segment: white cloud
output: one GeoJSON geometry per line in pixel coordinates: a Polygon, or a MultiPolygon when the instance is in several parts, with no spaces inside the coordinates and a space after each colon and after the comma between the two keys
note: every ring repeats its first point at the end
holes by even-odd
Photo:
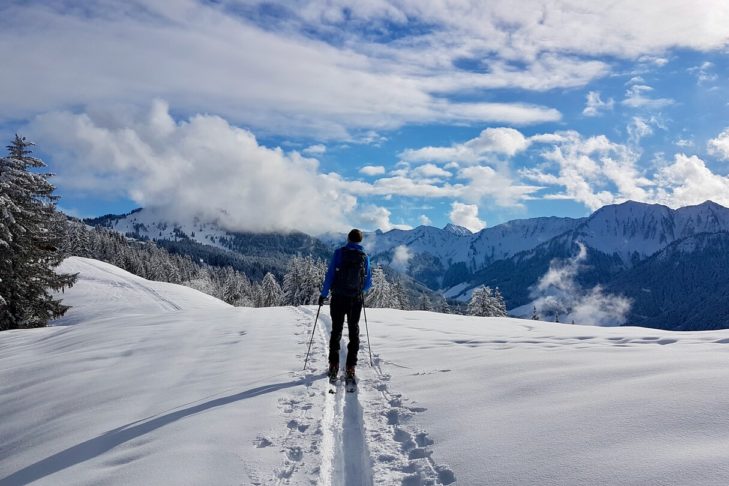
{"type": "Polygon", "coordinates": [[[404,245],[400,245],[394,249],[393,256],[390,265],[392,268],[401,273],[406,273],[408,268],[409,262],[412,257],[412,253],[408,247],[404,245]]]}
{"type": "Polygon", "coordinates": [[[467,228],[473,232],[477,232],[486,227],[486,222],[478,218],[478,205],[470,205],[457,202],[453,202],[451,205],[450,220],[453,224],[467,228]]]}
{"type": "MultiPolygon", "coordinates": [[[[160,94],[185,113],[209,112],[266,133],[318,136],[322,139],[344,139],[365,143],[379,143],[384,139],[377,132],[416,122],[502,122],[523,124],[558,120],[561,114],[553,108],[516,103],[450,102],[446,94],[465,88],[461,81],[440,83],[446,87],[431,86],[434,79],[459,79],[458,73],[424,57],[419,64],[406,61],[416,53],[410,43],[375,44],[363,37],[360,42],[329,44],[309,34],[319,26],[293,22],[260,26],[222,7],[191,0],[180,0],[173,3],[131,3],[124,7],[107,2],[91,3],[83,9],[59,8],[41,3],[18,3],[4,8],[3,15],[15,21],[0,30],[0,56],[15,68],[0,79],[0,113],[13,120],[52,110],[106,103],[117,100],[142,105],[160,94]],[[38,73],[39,64],[45,73],[54,73],[53,82],[38,73]]],[[[345,38],[356,34],[343,28],[339,33],[345,38]]],[[[281,9],[296,15],[287,5],[281,9]]]]}
{"type": "Polygon", "coordinates": [[[421,165],[412,170],[413,175],[418,178],[437,178],[448,178],[453,177],[451,173],[433,164],[429,163],[427,164],[421,165]]]}
{"type": "Polygon", "coordinates": [[[648,122],[644,118],[635,116],[631,119],[630,123],[626,126],[630,142],[637,146],[640,143],[641,139],[653,135],[653,130],[648,122]]]}
{"type": "Polygon", "coordinates": [[[383,231],[389,231],[393,229],[404,229],[402,230],[412,229],[411,226],[403,224],[394,224],[390,221],[391,211],[383,207],[372,205],[366,205],[358,207],[353,217],[353,219],[359,226],[373,228],[372,227],[381,229],[383,231]]]}
{"type": "Polygon", "coordinates": [[[316,144],[305,148],[302,152],[303,153],[307,155],[321,155],[325,153],[326,153],[326,146],[322,144],[316,144]]]}
{"type": "Polygon", "coordinates": [[[400,154],[401,159],[412,162],[457,162],[473,164],[486,159],[492,155],[504,155],[510,157],[526,149],[530,142],[521,132],[512,128],[500,127],[498,128],[488,128],[482,131],[478,137],[459,144],[455,144],[449,147],[425,147],[418,149],[407,149],[400,154]]]}
{"type": "Polygon", "coordinates": [[[710,140],[707,147],[709,154],[713,155],[720,159],[725,160],[729,160],[729,128],[727,128],[719,134],[716,138],[710,140]]]}
{"type": "MultiPolygon", "coordinates": [[[[682,0],[617,3],[609,9],[589,2],[522,0],[516,9],[512,2],[380,0],[363,2],[316,0],[298,2],[266,0],[266,7],[278,3],[276,18],[257,15],[261,0],[208,2],[181,0],[173,2],[84,2],[84,8],[71,8],[69,2],[12,2],[3,8],[3,17],[14,19],[0,30],[0,55],[11,69],[0,78],[0,111],[6,119],[21,119],[43,112],[118,101],[143,105],[155,96],[163,96],[184,113],[210,112],[263,133],[289,134],[378,143],[378,133],[410,123],[534,123],[559,120],[557,109],[519,103],[453,102],[451,95],[480,90],[511,88],[540,91],[581,86],[609,74],[611,67],[602,56],[664,64],[666,58],[656,56],[672,49],[714,50],[725,46],[729,12],[722,0],[696,0],[688,9],[682,0]],[[456,67],[460,58],[479,62],[486,68],[477,73],[456,67]],[[418,34],[406,36],[408,25],[418,34]],[[384,42],[398,33],[398,41],[384,42]],[[41,73],[53,73],[52,82],[41,73]]],[[[670,100],[639,97],[626,99],[627,104],[652,107],[670,100]]]]}
{"type": "Polygon", "coordinates": [[[550,192],[543,197],[550,199],[572,199],[593,210],[608,204],[619,203],[628,200],[663,204],[674,208],[701,203],[707,199],[729,207],[729,177],[713,173],[699,157],[676,154],[672,163],[661,165],[652,172],[638,167],[640,154],[631,146],[614,143],[604,136],[584,138],[575,132],[564,132],[554,139],[543,137],[551,142],[541,154],[546,163],[519,171],[522,178],[535,182],[549,189],[560,188],[561,192],[550,192]]]}
{"type": "Polygon", "coordinates": [[[660,168],[655,177],[656,188],[654,200],[674,208],[689,205],[699,204],[707,200],[711,200],[725,206],[729,206],[729,177],[719,175],[712,172],[701,159],[695,156],[689,156],[682,154],[676,154],[673,164],[660,168]]]}
{"type": "Polygon", "coordinates": [[[583,111],[583,115],[591,117],[599,116],[602,111],[611,111],[614,106],[614,101],[611,97],[606,101],[602,100],[598,91],[591,91],[587,94],[586,105],[583,111]]]}
{"type": "Polygon", "coordinates": [[[383,166],[372,166],[368,165],[361,168],[360,168],[359,172],[365,175],[372,176],[381,175],[385,173],[385,167],[383,166]]]}
{"type": "Polygon", "coordinates": [[[260,231],[297,229],[313,233],[347,229],[346,220],[353,214],[357,201],[355,197],[339,190],[337,179],[318,173],[318,161],[301,156],[298,152],[287,153],[260,145],[253,134],[246,130],[234,127],[221,118],[207,115],[197,115],[184,122],[175,122],[170,116],[166,103],[157,100],[148,112],[135,114],[108,112],[96,117],[60,112],[40,116],[29,127],[30,136],[43,142],[44,149],[54,153],[54,161],[64,170],[55,180],[59,187],[81,194],[100,196],[128,196],[140,205],[165,211],[172,218],[186,220],[196,215],[218,221],[228,228],[260,231]]]}
{"type": "Polygon", "coordinates": [[[625,94],[625,98],[621,104],[634,108],[659,109],[674,103],[674,100],[667,98],[650,98],[645,94],[652,92],[653,88],[647,85],[639,84],[634,84],[629,87],[625,94]]]}
{"type": "Polygon", "coordinates": [[[424,215],[420,215],[418,220],[421,225],[425,225],[428,226],[432,225],[432,221],[428,216],[423,214],[424,215]]]}
{"type": "Polygon", "coordinates": [[[563,260],[553,260],[548,270],[531,290],[531,297],[538,312],[544,320],[549,320],[558,314],[561,322],[569,322],[573,320],[577,324],[585,324],[603,326],[617,326],[624,323],[631,306],[631,301],[625,297],[605,293],[599,285],[586,291],[577,283],[576,278],[582,268],[587,256],[586,246],[578,242],[579,252],[575,257],[563,260]]]}
{"type": "Polygon", "coordinates": [[[700,65],[689,68],[688,71],[693,74],[697,77],[697,83],[699,86],[716,81],[718,79],[718,75],[713,70],[715,66],[712,62],[705,61],[700,65]]]}
{"type": "Polygon", "coordinates": [[[605,205],[630,199],[645,201],[649,196],[646,187],[652,184],[637,168],[638,154],[626,146],[612,142],[603,135],[585,138],[574,132],[562,132],[542,154],[542,157],[550,164],[528,169],[523,169],[519,172],[524,178],[546,186],[556,186],[564,188],[564,192],[555,194],[551,193],[547,198],[573,199],[594,210],[605,205]]]}

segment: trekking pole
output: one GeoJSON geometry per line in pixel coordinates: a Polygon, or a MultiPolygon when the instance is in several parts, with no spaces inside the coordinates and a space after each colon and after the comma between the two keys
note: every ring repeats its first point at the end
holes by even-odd
{"type": "Polygon", "coordinates": [[[323,305],[319,305],[315,319],[314,325],[306,356],[303,371],[304,369],[305,371],[308,360],[308,358],[310,350],[313,340],[314,334],[316,327],[320,310],[322,306],[323,305]]]}
{"type": "Polygon", "coordinates": [[[366,331],[368,343],[368,348],[370,360],[371,367],[374,367],[373,364],[369,334],[368,329],[368,325],[367,321],[365,303],[364,297],[362,294],[362,308],[364,316],[365,321],[366,331]]]}

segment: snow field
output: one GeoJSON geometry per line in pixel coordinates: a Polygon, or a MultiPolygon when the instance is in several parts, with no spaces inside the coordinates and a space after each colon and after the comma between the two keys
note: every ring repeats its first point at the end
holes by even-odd
{"type": "MultiPolygon", "coordinates": [[[[64,296],[74,307],[56,328],[0,332],[0,485],[214,484],[219,485],[436,485],[440,484],[557,485],[607,484],[614,485],[729,485],[729,331],[679,333],[637,328],[599,328],[504,318],[481,318],[385,309],[366,309],[375,367],[369,367],[365,326],[362,318],[358,393],[331,393],[325,377],[330,320],[326,306],[320,314],[307,371],[302,369],[317,307],[251,309],[234,308],[188,288],[146,281],[101,262],[71,257],[61,271],[81,271],[81,280],[64,296]]],[[[340,360],[344,364],[346,330],[340,360]]]]}

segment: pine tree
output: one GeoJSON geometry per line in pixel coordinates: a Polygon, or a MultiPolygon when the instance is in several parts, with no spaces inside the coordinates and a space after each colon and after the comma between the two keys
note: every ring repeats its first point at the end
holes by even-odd
{"type": "Polygon", "coordinates": [[[393,298],[395,304],[395,308],[402,310],[410,310],[410,303],[406,292],[403,286],[402,281],[398,279],[391,285],[391,289],[393,298]]]}
{"type": "Polygon", "coordinates": [[[472,315],[486,317],[501,317],[506,316],[505,304],[503,298],[498,290],[494,293],[490,287],[486,286],[481,286],[473,290],[472,296],[468,305],[467,314],[472,315]]]}
{"type": "Polygon", "coordinates": [[[372,270],[372,286],[366,297],[366,306],[376,308],[394,308],[397,306],[392,294],[391,286],[387,280],[384,271],[379,264],[375,269],[372,270]]]}
{"type": "Polygon", "coordinates": [[[261,287],[260,307],[272,307],[281,305],[283,301],[283,292],[275,277],[272,273],[268,272],[264,277],[261,283],[260,289],[261,287]]]}
{"type": "Polygon", "coordinates": [[[57,196],[53,195],[54,187],[47,181],[51,174],[35,172],[31,170],[45,167],[44,162],[31,156],[30,143],[17,135],[8,147],[9,156],[0,158],[0,253],[0,321],[0,330],[21,328],[42,327],[51,319],[62,316],[68,308],[52,296],[49,291],[59,291],[75,283],[76,275],[58,274],[53,270],[63,260],[64,254],[60,250],[65,231],[64,217],[56,209],[57,196]]]}
{"type": "Polygon", "coordinates": [[[433,306],[431,301],[427,294],[423,293],[421,293],[418,303],[418,308],[419,310],[428,311],[433,311],[433,306]]]}
{"type": "Polygon", "coordinates": [[[533,313],[531,319],[534,320],[540,320],[540,317],[538,313],[537,312],[536,306],[533,306],[533,313]]]}
{"type": "Polygon", "coordinates": [[[507,317],[507,311],[505,301],[497,286],[493,294],[493,301],[492,299],[493,310],[491,316],[496,317],[507,317]]]}

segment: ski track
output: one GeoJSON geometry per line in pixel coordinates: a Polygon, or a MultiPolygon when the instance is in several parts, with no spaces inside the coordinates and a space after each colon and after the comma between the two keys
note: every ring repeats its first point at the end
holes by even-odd
{"type": "MultiPolygon", "coordinates": [[[[379,356],[373,353],[374,367],[369,367],[364,341],[360,354],[358,370],[359,384],[356,393],[347,393],[342,383],[338,382],[335,394],[328,393],[331,387],[326,378],[328,344],[332,321],[323,306],[319,319],[309,358],[308,370],[292,372],[292,376],[305,378],[305,389],[292,392],[279,400],[279,407],[285,419],[285,432],[272,435],[260,434],[254,445],[258,447],[277,446],[282,454],[282,462],[266,482],[260,480],[261,474],[249,475],[254,484],[290,485],[295,484],[313,484],[325,486],[354,486],[387,485],[418,486],[450,484],[455,482],[455,475],[447,466],[436,464],[430,447],[433,443],[426,432],[418,428],[413,418],[426,409],[416,406],[404,397],[389,390],[389,375],[381,369],[379,356]]],[[[312,308],[298,307],[297,312],[298,342],[302,347],[301,357],[303,362],[316,312],[312,308]]],[[[340,364],[346,362],[346,330],[340,353],[340,364]]]]}

